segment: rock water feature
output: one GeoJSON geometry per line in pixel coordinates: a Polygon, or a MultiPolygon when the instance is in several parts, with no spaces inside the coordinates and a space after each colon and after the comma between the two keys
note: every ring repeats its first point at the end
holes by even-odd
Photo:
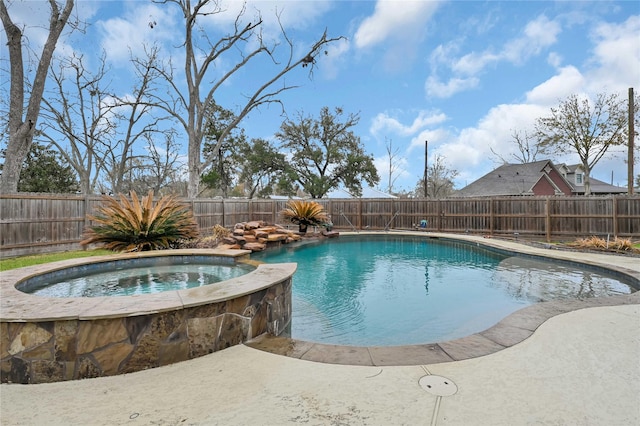
{"type": "Polygon", "coordinates": [[[222,243],[218,248],[251,250],[253,252],[265,250],[268,246],[272,245],[287,244],[299,241],[305,238],[320,238],[324,237],[331,238],[339,236],[339,233],[335,231],[327,231],[324,227],[320,233],[306,234],[301,235],[297,232],[292,231],[280,225],[275,225],[260,221],[251,221],[236,224],[230,235],[222,238],[222,243]]]}

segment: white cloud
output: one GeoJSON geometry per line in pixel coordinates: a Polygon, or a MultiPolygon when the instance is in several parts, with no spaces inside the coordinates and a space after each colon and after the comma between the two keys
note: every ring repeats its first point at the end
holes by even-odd
{"type": "Polygon", "coordinates": [[[453,77],[448,82],[444,83],[440,81],[433,75],[428,77],[425,83],[425,88],[427,96],[431,97],[446,98],[450,97],[457,93],[477,87],[479,83],[479,79],[475,77],[467,78],[461,78],[453,77]]]}
{"type": "Polygon", "coordinates": [[[363,21],[354,36],[356,48],[365,48],[374,46],[391,38],[400,39],[407,43],[421,38],[425,24],[437,9],[439,3],[435,1],[409,1],[401,2],[385,0],[377,0],[374,13],[363,21]]]}
{"type": "Polygon", "coordinates": [[[557,35],[561,32],[561,28],[558,22],[549,20],[546,16],[542,15],[525,25],[524,36],[518,38],[506,44],[500,56],[507,61],[518,64],[523,62],[529,58],[538,54],[545,48],[555,44],[557,40],[557,35]]]}
{"type": "Polygon", "coordinates": [[[481,71],[490,64],[501,61],[505,61],[516,64],[521,64],[529,58],[538,54],[545,48],[554,44],[557,40],[557,36],[561,30],[559,24],[554,21],[550,21],[547,17],[542,15],[531,21],[526,25],[522,36],[516,38],[506,43],[501,50],[496,53],[489,49],[483,52],[473,52],[464,56],[455,62],[452,67],[453,71],[470,75],[476,74],[481,71]]]}
{"type": "Polygon", "coordinates": [[[400,1],[378,0],[373,14],[363,20],[353,36],[355,48],[364,51],[369,51],[377,46],[381,47],[375,53],[380,62],[380,67],[386,71],[392,73],[406,70],[417,57],[421,44],[427,32],[428,22],[439,6],[439,1],[400,1]]]}
{"type": "Polygon", "coordinates": [[[334,6],[330,0],[304,1],[270,0],[249,0],[245,2],[234,0],[225,0],[210,3],[207,9],[201,11],[210,13],[206,19],[211,25],[229,27],[233,26],[238,16],[243,15],[239,25],[243,26],[251,22],[255,23],[258,16],[263,20],[262,28],[277,29],[279,33],[280,23],[286,28],[293,29],[305,29],[334,6]]]}
{"type": "Polygon", "coordinates": [[[463,56],[452,64],[451,68],[455,73],[469,75],[473,75],[478,73],[484,69],[489,63],[497,62],[500,58],[500,56],[486,50],[485,52],[479,53],[474,52],[463,56]]]}
{"type": "Polygon", "coordinates": [[[393,135],[405,137],[413,135],[419,132],[429,126],[442,123],[446,120],[446,115],[440,112],[419,111],[418,114],[409,125],[404,125],[396,118],[391,116],[387,113],[380,113],[374,118],[370,128],[370,133],[378,138],[381,134],[387,132],[393,135]]]}
{"type": "MultiPolygon", "coordinates": [[[[51,9],[47,1],[13,1],[6,4],[7,10],[11,19],[23,32],[23,40],[28,49],[23,49],[25,63],[29,63],[28,52],[32,51],[39,56],[49,34],[49,22],[51,9]]],[[[92,3],[83,2],[76,5],[69,18],[66,26],[59,38],[54,52],[55,56],[71,56],[75,50],[69,43],[69,36],[74,33],[73,25],[78,23],[82,26],[86,22],[96,13],[96,6],[92,3]]],[[[5,58],[9,56],[5,52],[7,40],[4,29],[0,33],[0,57],[5,58]]]]}
{"type": "Polygon", "coordinates": [[[326,0],[302,1],[273,1],[253,0],[247,4],[253,5],[262,12],[263,21],[267,26],[279,29],[280,27],[277,20],[276,11],[280,18],[282,25],[287,29],[306,29],[332,9],[333,5],[332,1],[326,0]]]}
{"type": "Polygon", "coordinates": [[[431,53],[429,58],[429,62],[432,68],[432,71],[436,71],[440,65],[450,66],[453,62],[453,57],[458,54],[461,48],[462,40],[458,39],[449,42],[445,44],[438,45],[431,53]]]}
{"type": "Polygon", "coordinates": [[[349,59],[348,54],[350,51],[350,42],[346,39],[342,39],[325,46],[326,55],[321,55],[318,61],[319,68],[323,71],[325,78],[329,79],[333,79],[337,77],[342,65],[349,59]]]}
{"type": "MultiPolygon", "coordinates": [[[[583,72],[574,65],[569,65],[559,68],[556,74],[532,89],[526,95],[527,103],[549,106],[555,106],[561,100],[572,94],[583,93],[593,95],[603,92],[614,93],[626,93],[627,88],[637,85],[640,66],[640,41],[638,37],[640,30],[640,16],[635,16],[620,24],[602,23],[596,27],[592,36],[594,42],[593,55],[588,61],[583,72]]],[[[549,59],[550,64],[561,62],[552,52],[549,59]]]]}
{"type": "Polygon", "coordinates": [[[122,16],[98,22],[97,25],[102,36],[102,48],[106,51],[109,60],[116,64],[125,62],[129,62],[130,55],[140,57],[144,56],[143,51],[145,46],[149,46],[157,42],[177,44],[176,34],[178,33],[176,17],[176,8],[170,7],[162,7],[152,4],[135,2],[122,16]]]}
{"type": "MultiPolygon", "coordinates": [[[[304,1],[270,0],[249,0],[245,2],[234,0],[225,0],[227,1],[212,2],[210,8],[211,14],[202,18],[201,22],[206,29],[208,33],[233,31],[233,27],[239,16],[238,24],[241,28],[250,23],[257,23],[259,18],[263,22],[260,26],[261,37],[265,43],[278,43],[283,41],[282,28],[287,32],[306,29],[333,8],[333,4],[330,0],[304,1]]],[[[257,48],[257,39],[247,45],[248,51],[257,48]]],[[[322,35],[317,33],[318,38],[322,35]]]]}
{"type": "Polygon", "coordinates": [[[625,22],[619,24],[607,23],[602,23],[596,26],[592,35],[595,45],[593,51],[593,56],[589,64],[589,69],[585,72],[589,79],[589,87],[593,93],[605,91],[618,92],[625,90],[629,87],[638,87],[640,71],[640,16],[630,16],[625,22]]]}
{"type": "Polygon", "coordinates": [[[425,141],[428,141],[430,153],[430,156],[433,155],[433,148],[438,146],[442,141],[448,140],[451,136],[449,132],[444,128],[437,128],[435,129],[429,129],[423,130],[411,139],[410,145],[407,151],[410,152],[418,151],[419,152],[423,152],[425,143],[425,141]]]}
{"type": "Polygon", "coordinates": [[[535,87],[531,91],[527,92],[526,97],[527,102],[534,104],[549,106],[553,106],[558,104],[559,100],[566,98],[571,94],[581,91],[585,84],[585,79],[578,69],[573,66],[567,66],[560,69],[558,74],[557,74],[535,87]]]}
{"type": "Polygon", "coordinates": [[[561,29],[560,25],[555,21],[551,21],[546,16],[542,15],[526,24],[522,35],[506,43],[498,50],[490,48],[480,52],[470,52],[458,58],[453,57],[460,49],[460,41],[444,46],[438,46],[431,55],[432,74],[426,79],[425,86],[427,95],[443,98],[450,97],[457,93],[477,87],[479,83],[478,75],[491,65],[503,61],[520,65],[530,58],[541,53],[544,49],[554,44],[561,29]],[[436,76],[437,70],[441,64],[450,69],[453,75],[449,79],[447,83],[442,83],[436,76]]]}
{"type": "Polygon", "coordinates": [[[555,52],[550,52],[547,58],[547,63],[554,67],[555,68],[559,68],[562,63],[563,59],[561,55],[559,53],[555,52]]]}

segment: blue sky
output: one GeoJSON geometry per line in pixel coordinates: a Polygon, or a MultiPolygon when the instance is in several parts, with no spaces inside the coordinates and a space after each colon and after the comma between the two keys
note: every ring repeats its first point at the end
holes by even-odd
{"type": "MultiPolygon", "coordinates": [[[[248,1],[248,16],[261,10],[265,37],[281,41],[274,14],[277,9],[291,39],[301,48],[309,45],[326,29],[330,37],[344,36],[345,40],[332,44],[317,64],[312,80],[302,68],[287,76],[287,83],[302,86],[281,96],[287,113],[292,117],[299,112],[317,116],[323,106],[342,108],[347,113],[359,113],[360,121],[354,132],[360,137],[366,151],[375,157],[381,179],[379,188],[386,191],[388,184],[387,144],[390,140],[400,169],[396,173],[393,190],[412,190],[424,172],[424,141],[429,140],[429,161],[439,154],[448,166],[459,171],[456,187],[461,188],[499,165],[495,152],[506,158],[517,149],[511,136],[514,131],[530,131],[536,119],[549,114],[551,108],[573,93],[592,97],[600,92],[617,93],[625,99],[629,86],[640,92],[640,2],[624,1],[248,1]]],[[[140,53],[145,44],[161,44],[165,57],[180,57],[175,37],[180,25],[177,9],[148,1],[79,1],[78,16],[90,24],[85,34],[72,34],[59,42],[58,55],[75,51],[95,60],[104,48],[111,66],[114,90],[130,90],[128,55],[140,53]],[[152,30],[147,23],[157,22],[152,30]]],[[[265,69],[248,65],[221,91],[217,101],[227,108],[237,108],[251,84],[264,79],[265,69]]],[[[281,109],[271,106],[253,112],[241,125],[249,138],[272,138],[282,122],[281,109]]],[[[43,33],[36,28],[48,11],[47,3],[42,1],[14,2],[9,9],[15,20],[27,23],[34,44],[43,33]]],[[[626,150],[616,149],[599,162],[592,175],[605,181],[626,186],[626,150]]],[[[229,28],[241,2],[227,2],[228,13],[217,15],[208,23],[212,35],[229,28]]],[[[578,163],[577,157],[553,158],[557,162],[578,163]]],[[[6,53],[5,42],[1,40],[3,57],[6,53]]]]}

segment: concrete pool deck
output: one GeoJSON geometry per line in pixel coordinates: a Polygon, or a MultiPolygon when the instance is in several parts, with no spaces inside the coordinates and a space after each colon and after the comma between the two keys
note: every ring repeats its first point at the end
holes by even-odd
{"type": "MultiPolygon", "coordinates": [[[[456,361],[410,365],[340,365],[283,356],[240,345],[199,358],[172,365],[124,375],[58,383],[28,385],[0,384],[0,425],[149,425],[195,424],[200,425],[275,425],[303,423],[317,425],[523,425],[527,424],[598,425],[610,426],[640,424],[640,293],[622,297],[625,304],[598,307],[574,306],[567,312],[547,315],[525,340],[487,355],[456,361]],[[437,394],[438,387],[428,390],[421,379],[427,375],[444,377],[457,386],[457,392],[447,396],[437,394]]],[[[554,255],[589,263],[620,268],[640,278],[640,258],[554,251],[554,255]]],[[[496,244],[509,249],[511,243],[500,242],[496,244]]]]}

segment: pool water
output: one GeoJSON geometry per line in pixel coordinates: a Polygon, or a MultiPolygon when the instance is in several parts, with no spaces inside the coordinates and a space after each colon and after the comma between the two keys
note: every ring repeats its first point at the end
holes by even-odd
{"type": "Polygon", "coordinates": [[[134,267],[73,277],[67,277],[58,281],[45,283],[29,293],[36,295],[48,297],[87,297],[110,296],[125,296],[154,293],[171,290],[181,290],[216,283],[243,275],[255,269],[253,266],[239,264],[233,265],[211,264],[177,264],[173,265],[159,265],[140,267],[134,267]]]}
{"type": "Polygon", "coordinates": [[[365,346],[385,346],[415,344],[443,341],[463,337],[489,328],[511,313],[533,303],[554,299],[575,299],[631,293],[633,288],[605,274],[527,257],[514,257],[469,244],[418,237],[384,235],[380,236],[344,236],[324,242],[279,248],[252,255],[252,259],[270,263],[295,262],[299,265],[293,279],[293,303],[291,338],[330,344],[365,346]]]}

